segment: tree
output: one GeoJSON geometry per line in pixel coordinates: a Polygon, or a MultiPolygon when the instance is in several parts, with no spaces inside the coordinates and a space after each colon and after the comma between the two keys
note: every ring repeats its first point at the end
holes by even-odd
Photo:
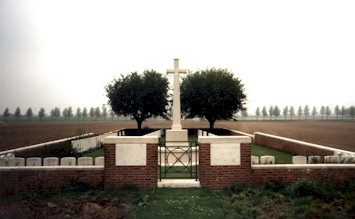
{"type": "Polygon", "coordinates": [[[239,78],[235,77],[233,73],[226,69],[216,68],[201,70],[191,74],[188,74],[186,78],[183,79],[181,86],[181,106],[183,114],[188,118],[198,117],[207,119],[210,125],[210,129],[213,129],[216,120],[227,119],[231,119],[233,115],[244,109],[245,101],[247,97],[244,91],[244,85],[239,78]]]}
{"type": "Polygon", "coordinates": [[[17,119],[18,121],[19,117],[21,117],[21,111],[19,107],[17,107],[15,111],[15,116],[17,119]]]}
{"type": "Polygon", "coordinates": [[[245,120],[248,115],[247,109],[243,109],[242,111],[241,109],[241,112],[243,120],[245,120]]]}
{"type": "Polygon", "coordinates": [[[289,112],[288,106],[285,106],[284,110],[283,108],[283,114],[285,118],[285,121],[288,113],[288,110],[289,112]]]}
{"type": "Polygon", "coordinates": [[[95,114],[96,118],[100,118],[101,116],[101,111],[99,107],[96,107],[95,110],[95,114]]]}
{"type": "Polygon", "coordinates": [[[290,113],[291,121],[293,118],[294,115],[295,117],[295,111],[293,106],[291,106],[290,109],[290,113]]]}
{"type": "Polygon", "coordinates": [[[92,121],[95,115],[95,111],[94,107],[91,107],[89,113],[91,119],[92,121]]]}
{"type": "Polygon", "coordinates": [[[33,115],[32,109],[30,108],[28,108],[25,115],[27,116],[28,120],[30,120],[33,115]]]}
{"type": "Polygon", "coordinates": [[[299,106],[297,114],[299,117],[299,121],[301,119],[302,113],[302,108],[303,107],[299,106]]]}
{"type": "Polygon", "coordinates": [[[320,110],[321,118],[323,121],[323,117],[325,114],[325,108],[323,105],[320,110]]]}
{"type": "Polygon", "coordinates": [[[255,113],[256,113],[257,121],[260,115],[260,108],[258,106],[255,113]]]}
{"type": "Polygon", "coordinates": [[[111,111],[110,109],[109,114],[111,118],[111,120],[113,120],[116,114],[115,113],[112,109],[111,111]]]}
{"type": "Polygon", "coordinates": [[[38,111],[38,115],[40,119],[41,122],[42,120],[45,116],[45,109],[44,108],[40,108],[39,113],[38,111]]]}
{"type": "Polygon", "coordinates": [[[312,115],[314,121],[316,114],[317,116],[317,110],[315,106],[314,106],[312,110],[312,115]]]}
{"type": "Polygon", "coordinates": [[[346,112],[346,110],[344,106],[342,106],[341,111],[342,120],[343,120],[344,116],[346,112]]]}
{"type": "Polygon", "coordinates": [[[274,109],[273,106],[270,106],[269,111],[270,120],[271,120],[274,113],[274,109]]]}
{"type": "Polygon", "coordinates": [[[310,116],[310,110],[308,105],[305,105],[304,110],[304,114],[306,118],[307,121],[309,114],[310,116]]]}
{"type": "Polygon", "coordinates": [[[85,106],[83,109],[82,115],[84,120],[86,120],[86,118],[88,115],[87,109],[85,106]]]}
{"type": "Polygon", "coordinates": [[[80,119],[80,118],[82,115],[81,109],[79,106],[76,111],[76,116],[79,121],[80,119]]]}
{"type": "Polygon", "coordinates": [[[67,115],[68,119],[70,120],[73,115],[73,111],[71,105],[69,108],[68,106],[67,115]]]}
{"type": "Polygon", "coordinates": [[[273,113],[275,117],[275,121],[279,115],[280,117],[280,110],[278,106],[276,104],[273,110],[273,113]]]}
{"type": "Polygon", "coordinates": [[[62,113],[63,116],[65,120],[67,119],[68,115],[68,110],[69,109],[65,108],[62,113]]]}
{"type": "Polygon", "coordinates": [[[55,110],[53,109],[51,109],[50,114],[53,122],[55,115],[55,110]]]}
{"type": "Polygon", "coordinates": [[[327,106],[325,112],[327,117],[327,121],[330,115],[331,115],[331,111],[329,106],[327,106]]]}
{"type": "Polygon", "coordinates": [[[265,117],[269,115],[268,114],[265,106],[264,105],[262,110],[263,120],[265,120],[265,117]]]}
{"type": "Polygon", "coordinates": [[[6,121],[7,119],[10,115],[9,109],[7,108],[6,108],[3,113],[4,120],[6,121]]]}
{"type": "Polygon", "coordinates": [[[355,106],[351,106],[349,110],[349,113],[353,121],[355,114],[355,106]]]}
{"type": "Polygon", "coordinates": [[[167,112],[168,102],[168,79],[160,73],[154,70],[146,70],[141,74],[134,72],[126,76],[122,75],[120,79],[113,80],[112,82],[105,87],[111,108],[117,115],[131,116],[136,120],[139,131],[143,122],[148,118],[162,116],[160,117],[168,118],[167,112]]]}
{"type": "Polygon", "coordinates": [[[56,107],[55,106],[54,113],[55,119],[56,121],[58,117],[60,117],[61,112],[60,108],[56,107]]]}
{"type": "Polygon", "coordinates": [[[336,115],[336,120],[338,120],[338,116],[342,114],[341,113],[340,109],[338,105],[336,105],[336,108],[335,106],[334,111],[336,115]]]}
{"type": "Polygon", "coordinates": [[[107,112],[107,108],[103,105],[102,110],[102,116],[104,119],[105,120],[108,114],[107,112]]]}

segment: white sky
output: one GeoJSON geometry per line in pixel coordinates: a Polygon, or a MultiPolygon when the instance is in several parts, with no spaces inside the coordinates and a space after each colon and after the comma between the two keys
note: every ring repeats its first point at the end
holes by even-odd
{"type": "Polygon", "coordinates": [[[348,107],[355,104],[355,93],[353,86],[355,79],[355,1],[325,1],[302,0],[294,1],[196,1],[187,0],[173,1],[164,0],[158,1],[131,1],[27,0],[0,0],[0,114],[7,106],[13,113],[18,105],[24,114],[29,106],[36,112],[43,106],[48,114],[53,107],[95,107],[107,103],[104,86],[119,75],[151,68],[165,74],[167,68],[173,68],[173,58],[180,58],[180,67],[194,70],[216,67],[228,68],[244,82],[248,100],[249,114],[254,114],[256,107],[277,105],[282,109],[285,105],[297,107],[301,105],[317,106],[328,105],[333,108],[337,105],[348,107]]]}

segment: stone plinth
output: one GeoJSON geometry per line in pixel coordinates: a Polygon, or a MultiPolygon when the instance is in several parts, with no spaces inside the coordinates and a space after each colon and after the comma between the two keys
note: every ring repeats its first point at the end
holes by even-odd
{"type": "Polygon", "coordinates": [[[176,130],[170,129],[172,130],[166,130],[166,142],[188,142],[188,130],[184,129],[176,130]]]}

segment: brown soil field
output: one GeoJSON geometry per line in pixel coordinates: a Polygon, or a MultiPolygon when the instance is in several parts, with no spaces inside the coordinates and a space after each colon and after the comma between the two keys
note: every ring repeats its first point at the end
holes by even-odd
{"type": "MultiPolygon", "coordinates": [[[[240,121],[235,122],[229,121],[218,121],[215,125],[216,128],[228,128],[252,134],[255,132],[262,132],[295,139],[312,143],[335,147],[346,150],[355,151],[355,122],[313,121],[240,121]]],[[[124,128],[137,128],[136,121],[86,121],[82,122],[74,121],[67,121],[65,122],[9,122],[0,124],[0,151],[36,144],[68,137],[77,136],[81,132],[100,134],[107,132],[124,128]]],[[[184,120],[182,123],[183,128],[209,128],[208,122],[204,121],[184,120]]],[[[169,128],[171,125],[171,121],[150,121],[142,123],[142,127],[157,128],[169,128]]]]}

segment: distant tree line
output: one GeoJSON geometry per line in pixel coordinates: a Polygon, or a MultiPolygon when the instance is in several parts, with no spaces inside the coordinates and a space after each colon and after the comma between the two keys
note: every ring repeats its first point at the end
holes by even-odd
{"type": "Polygon", "coordinates": [[[94,108],[95,107],[88,108],[84,107],[83,109],[79,107],[76,110],[75,115],[72,106],[67,107],[62,110],[58,107],[56,107],[50,110],[49,115],[47,115],[45,108],[40,108],[37,114],[34,114],[32,108],[28,108],[25,114],[22,114],[20,107],[17,107],[13,113],[7,107],[4,111],[2,115],[4,121],[8,121],[7,120],[12,117],[16,120],[20,120],[22,117],[26,117],[29,122],[35,116],[37,116],[41,122],[45,118],[49,118],[53,121],[62,120],[69,121],[73,119],[78,120],[86,120],[88,117],[91,120],[101,119],[106,120],[107,117],[109,117],[113,120],[116,115],[112,110],[108,110],[104,104],[102,107],[98,107],[94,108]]]}
{"type": "MultiPolygon", "coordinates": [[[[350,116],[354,120],[355,112],[355,106],[351,106],[347,108],[345,106],[339,107],[339,105],[335,105],[334,111],[328,106],[323,106],[318,110],[314,105],[312,109],[307,105],[303,106],[305,107],[299,106],[297,110],[292,106],[285,106],[282,110],[282,115],[286,121],[288,117],[291,120],[295,119],[301,120],[302,116],[307,121],[310,117],[314,120],[316,116],[320,116],[321,120],[326,119],[328,120],[331,115],[336,115],[336,120],[341,119],[343,120],[345,116],[350,116]]],[[[275,119],[276,121],[280,115],[281,117],[281,109],[277,105],[268,107],[264,106],[260,109],[258,106],[255,113],[257,120],[261,117],[265,120],[268,116],[270,120],[275,119]]],[[[242,118],[245,118],[246,113],[242,113],[242,118]]]]}

